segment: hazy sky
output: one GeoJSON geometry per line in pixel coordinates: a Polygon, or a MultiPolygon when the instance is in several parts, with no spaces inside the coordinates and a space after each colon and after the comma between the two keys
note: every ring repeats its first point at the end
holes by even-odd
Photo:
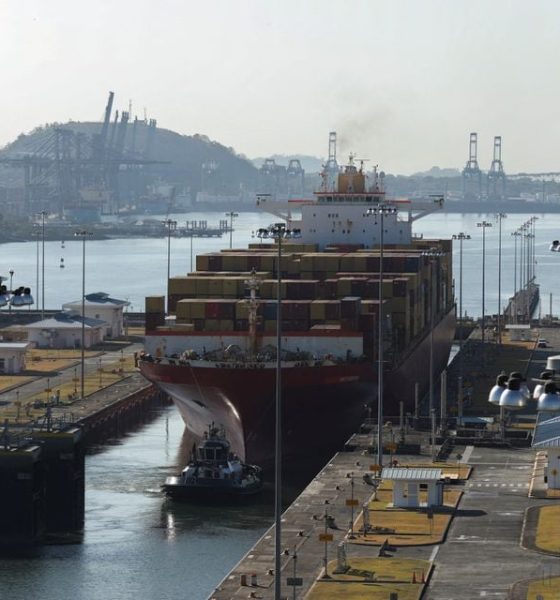
{"type": "Polygon", "coordinates": [[[159,126],[187,134],[202,133],[250,157],[278,153],[299,153],[326,156],[329,130],[338,131],[341,155],[353,151],[390,172],[409,173],[436,165],[462,168],[467,159],[469,131],[478,131],[480,168],[489,168],[494,134],[503,136],[505,171],[560,170],[560,157],[557,152],[560,129],[560,1],[451,0],[299,0],[0,0],[1,113],[0,146],[45,122],[101,119],[109,89],[116,93],[116,108],[127,109],[131,99],[134,114],[156,118],[159,126]]]}

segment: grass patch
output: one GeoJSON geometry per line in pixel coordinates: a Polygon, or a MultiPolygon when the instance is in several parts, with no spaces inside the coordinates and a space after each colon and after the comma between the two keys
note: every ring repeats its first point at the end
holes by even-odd
{"type": "Polygon", "coordinates": [[[527,600],[533,600],[538,595],[542,596],[543,600],[560,600],[560,577],[549,578],[531,581],[528,586],[528,590],[526,596],[527,600]]]}
{"type": "Polygon", "coordinates": [[[560,505],[553,505],[540,507],[539,510],[535,542],[536,547],[546,552],[560,554],[560,505]]]}
{"type": "MultiPolygon", "coordinates": [[[[361,512],[357,519],[354,528],[357,538],[352,542],[357,544],[380,545],[386,540],[392,545],[403,546],[434,544],[442,541],[453,515],[451,509],[458,504],[461,494],[461,490],[445,489],[444,494],[444,508],[433,510],[433,518],[429,519],[426,509],[393,508],[390,504],[392,503],[392,482],[383,482],[376,495],[376,499],[370,502],[370,524],[373,530],[363,535],[363,517],[361,512]]],[[[420,502],[426,502],[428,494],[424,491],[420,491],[420,502]]]]}
{"type": "Polygon", "coordinates": [[[421,582],[422,572],[426,578],[430,568],[430,562],[422,560],[387,558],[373,558],[351,557],[346,561],[350,569],[344,574],[333,574],[337,561],[330,562],[328,567],[329,573],[333,579],[325,581],[318,580],[306,596],[306,600],[361,600],[365,598],[376,600],[386,600],[392,592],[398,593],[399,600],[418,600],[421,596],[424,586],[421,582]],[[417,583],[412,583],[413,573],[415,573],[417,583]]]}
{"type": "MultiPolygon", "coordinates": [[[[13,404],[0,408],[0,416],[2,420],[7,419],[12,422],[25,423],[29,422],[44,415],[46,409],[41,405],[47,401],[59,391],[60,402],[59,407],[70,406],[79,398],[81,389],[80,372],[78,367],[76,374],[75,381],[60,382],[58,377],[43,378],[44,387],[41,392],[33,394],[25,394],[23,389],[20,395],[20,407],[13,404]]],[[[116,358],[114,362],[103,364],[101,372],[97,371],[86,375],[84,382],[84,393],[86,397],[121,380],[135,371],[133,356],[124,359],[116,358]]]]}

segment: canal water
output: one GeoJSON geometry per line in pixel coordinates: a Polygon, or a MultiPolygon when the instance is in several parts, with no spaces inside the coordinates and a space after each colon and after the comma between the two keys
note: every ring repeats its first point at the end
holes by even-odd
{"type": "Polygon", "coordinates": [[[202,600],[208,597],[219,582],[249,549],[269,526],[273,518],[270,500],[266,493],[261,500],[229,507],[196,505],[172,502],[161,495],[159,488],[166,476],[177,473],[184,460],[190,441],[183,438],[183,423],[174,406],[155,410],[151,422],[109,445],[97,448],[86,458],[86,522],[83,544],[43,547],[37,557],[24,559],[0,559],[0,599],[13,600],[130,600],[202,600]]]}
{"type": "MultiPolygon", "coordinates": [[[[167,238],[132,238],[86,242],[86,292],[106,291],[116,297],[130,300],[132,311],[143,311],[145,295],[165,295],[167,270],[167,238]]],[[[436,213],[415,222],[413,232],[428,237],[447,237],[462,232],[472,237],[463,243],[463,311],[474,317],[481,315],[482,254],[482,229],[477,227],[477,223],[485,220],[493,224],[486,232],[485,268],[486,276],[485,314],[496,313],[498,309],[498,225],[493,215],[456,214],[436,213]]],[[[82,241],[71,239],[64,241],[64,248],[60,241],[45,242],[45,309],[61,308],[62,303],[77,300],[81,297],[82,275],[82,241]],[[59,268],[63,257],[65,268],[59,268]]],[[[549,294],[553,293],[553,314],[560,313],[560,278],[556,277],[560,255],[548,251],[551,240],[560,238],[560,214],[538,215],[536,226],[536,246],[537,276],[543,300],[543,314],[549,313],[549,294]]],[[[23,285],[30,286],[36,299],[41,304],[36,288],[37,246],[36,242],[1,244],[0,275],[6,276],[11,268],[14,272],[13,287],[23,285]]],[[[527,214],[513,214],[502,220],[502,304],[507,304],[507,298],[513,295],[515,246],[511,233],[533,215],[527,214]]],[[[233,248],[245,248],[249,242],[258,243],[253,233],[259,228],[266,226],[278,219],[270,214],[254,212],[241,212],[234,222],[233,248]]],[[[190,238],[171,238],[170,262],[172,275],[184,275],[191,270],[190,238]]],[[[220,238],[194,238],[192,253],[194,270],[196,254],[220,250],[229,247],[229,234],[220,238]]],[[[187,220],[206,220],[209,226],[216,226],[225,214],[208,212],[169,215],[181,225],[187,220]]],[[[454,275],[458,290],[459,278],[459,254],[458,249],[454,254],[454,275]]],[[[151,217],[161,220],[164,215],[151,217]]],[[[518,245],[518,266],[520,254],[518,245]]]]}
{"type": "MultiPolygon", "coordinates": [[[[205,599],[272,522],[272,508],[267,495],[257,504],[229,507],[179,505],[163,499],[158,488],[168,474],[176,474],[184,462],[189,443],[183,437],[183,422],[173,407],[158,410],[150,423],[87,457],[86,506],[86,526],[84,540],[81,545],[45,547],[37,558],[0,560],[0,598],[55,600],[68,597],[83,600],[205,599]]],[[[132,311],[143,311],[145,295],[160,295],[166,292],[167,240],[163,238],[87,241],[86,292],[105,291],[118,298],[129,299],[132,311]]],[[[498,311],[498,226],[492,215],[434,214],[415,223],[414,232],[429,237],[448,237],[461,231],[472,236],[463,246],[463,310],[474,317],[481,314],[482,234],[476,223],[484,219],[495,225],[486,230],[486,314],[498,311]]],[[[80,298],[82,281],[81,242],[72,240],[45,243],[45,308],[52,309],[80,298]],[[63,257],[65,269],[58,267],[63,257]]],[[[537,282],[541,284],[544,314],[548,312],[548,294],[553,293],[553,313],[560,313],[559,255],[548,251],[550,240],[560,238],[560,215],[540,215],[536,227],[537,282]]],[[[37,244],[30,242],[1,245],[0,276],[14,269],[13,284],[31,286],[36,299],[37,244]]],[[[514,291],[514,239],[510,234],[531,216],[518,214],[503,220],[502,241],[502,305],[514,291]]],[[[233,247],[242,248],[255,239],[252,232],[275,221],[275,216],[256,213],[240,213],[234,222],[233,247]]],[[[184,274],[191,270],[190,239],[171,239],[171,274],[184,274]]],[[[229,235],[219,239],[193,239],[193,255],[229,247],[229,235]]],[[[210,227],[223,218],[223,213],[191,213],[187,215],[170,215],[181,224],[186,220],[207,220],[210,227]]],[[[458,287],[459,253],[454,254],[454,275],[458,287]]]]}

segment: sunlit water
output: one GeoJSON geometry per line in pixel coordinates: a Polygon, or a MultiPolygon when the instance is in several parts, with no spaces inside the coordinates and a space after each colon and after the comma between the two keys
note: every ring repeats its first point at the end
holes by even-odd
{"type": "MultiPolygon", "coordinates": [[[[116,297],[130,300],[133,311],[143,311],[145,296],[166,294],[167,254],[167,238],[136,238],[86,242],[86,292],[105,291],[116,297]]],[[[482,231],[476,224],[484,219],[493,223],[493,227],[486,229],[486,290],[485,301],[487,314],[498,312],[498,227],[493,215],[442,214],[431,215],[414,223],[414,233],[430,237],[447,237],[460,232],[471,234],[471,240],[465,241],[463,247],[463,310],[473,316],[481,315],[482,255],[482,231]]],[[[82,251],[81,240],[65,240],[64,249],[59,241],[45,242],[45,308],[50,309],[60,308],[63,303],[81,298],[82,274],[82,251]],[[60,258],[64,258],[65,269],[59,268],[60,258]]],[[[556,315],[560,309],[560,278],[556,277],[560,255],[548,252],[550,240],[560,237],[560,214],[540,215],[536,227],[537,280],[541,285],[544,314],[549,312],[549,294],[553,293],[553,311],[556,315]]],[[[30,285],[37,300],[36,280],[37,250],[36,242],[0,244],[0,275],[7,275],[9,268],[14,270],[13,286],[30,285]]],[[[514,214],[503,220],[502,233],[502,303],[506,304],[507,299],[514,292],[514,239],[510,234],[529,218],[530,214],[514,214]]],[[[241,212],[234,222],[233,248],[242,248],[257,240],[251,235],[255,230],[272,222],[277,218],[265,213],[241,212]]],[[[191,270],[190,238],[172,239],[170,258],[172,275],[185,274],[191,270]]],[[[219,238],[193,238],[193,254],[220,250],[229,247],[229,235],[219,238]]],[[[207,220],[210,227],[224,217],[223,213],[190,213],[170,216],[182,224],[187,220],[207,220]]],[[[459,251],[454,254],[454,272],[457,288],[459,284],[459,251]]]]}
{"type": "Polygon", "coordinates": [[[183,424],[173,406],[159,412],[154,421],[139,430],[87,457],[86,464],[86,521],[84,541],[79,545],[44,547],[36,558],[0,560],[0,598],[15,600],[60,600],[65,599],[102,600],[206,599],[217,584],[255,542],[270,524],[272,519],[270,506],[266,499],[232,507],[189,505],[166,500],[159,492],[159,487],[167,475],[176,474],[184,459],[183,424]]]}
{"type": "MultiPolygon", "coordinates": [[[[55,600],[73,598],[85,600],[133,598],[140,600],[185,598],[191,600],[205,599],[225,574],[235,565],[272,521],[270,504],[265,501],[251,505],[231,508],[179,505],[166,501],[159,493],[159,486],[167,475],[176,473],[184,462],[183,424],[173,407],[162,411],[151,424],[87,458],[86,531],[82,545],[45,547],[38,558],[0,560],[0,598],[55,600]]],[[[143,310],[144,296],[164,294],[167,268],[167,239],[123,239],[87,242],[86,292],[105,291],[116,297],[128,299],[135,311],[143,310]]],[[[473,237],[463,245],[463,310],[474,316],[481,314],[482,234],[475,224],[484,218],[495,225],[486,230],[486,313],[496,312],[498,307],[498,226],[492,215],[435,214],[416,222],[414,232],[429,237],[448,237],[461,231],[473,237]]],[[[81,242],[66,239],[63,249],[60,242],[46,242],[45,247],[45,308],[59,308],[62,303],[80,298],[82,281],[81,242]],[[59,269],[60,258],[64,258],[65,268],[59,269]]],[[[560,311],[559,255],[548,252],[550,241],[559,237],[560,215],[540,215],[536,230],[537,279],[541,286],[544,313],[548,313],[548,294],[553,293],[553,313],[560,311]]],[[[36,243],[29,242],[0,245],[0,275],[14,269],[14,285],[30,285],[36,297],[36,243]]],[[[514,287],[514,244],[511,232],[532,215],[511,215],[502,222],[502,293],[504,305],[514,287]]],[[[254,240],[253,231],[274,221],[274,216],[257,213],[241,213],[234,223],[233,246],[239,248],[254,240]]],[[[171,239],[171,274],[183,274],[190,271],[190,239],[171,239]]],[[[219,239],[193,239],[193,253],[221,250],[229,245],[229,235],[219,239]]],[[[170,216],[180,221],[206,219],[211,227],[224,217],[221,212],[170,216]]],[[[454,271],[458,288],[460,255],[456,251],[454,258],[454,271]]]]}

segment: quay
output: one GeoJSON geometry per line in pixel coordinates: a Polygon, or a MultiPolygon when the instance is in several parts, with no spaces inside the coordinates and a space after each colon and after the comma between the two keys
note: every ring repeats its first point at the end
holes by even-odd
{"type": "MultiPolygon", "coordinates": [[[[120,435],[133,424],[144,420],[150,406],[162,400],[161,394],[134,369],[134,355],[141,348],[141,344],[113,343],[107,352],[91,352],[85,363],[85,398],[77,398],[76,358],[61,361],[67,366],[59,371],[47,371],[41,376],[20,378],[27,383],[9,386],[0,395],[0,417],[3,423],[0,438],[0,482],[3,510],[0,514],[0,553],[11,555],[30,552],[42,543],[66,543],[80,541],[84,524],[85,452],[89,445],[120,435]]],[[[61,360],[52,359],[53,366],[57,367],[61,360]]]]}
{"type": "MultiPolygon", "coordinates": [[[[410,419],[405,419],[402,430],[395,425],[400,418],[392,419],[392,428],[384,427],[385,467],[381,481],[373,452],[376,430],[364,426],[326,465],[282,515],[282,597],[313,600],[374,597],[391,599],[464,600],[487,597],[513,600],[558,598],[560,536],[556,535],[557,550],[543,554],[538,545],[538,520],[534,515],[543,505],[554,507],[557,501],[547,496],[542,455],[529,448],[535,416],[532,408],[507,427],[505,444],[498,444],[496,436],[456,435],[462,428],[451,425],[452,431],[439,430],[434,462],[429,432],[410,429],[410,419]],[[440,484],[445,491],[441,507],[396,508],[390,504],[397,501],[396,481],[389,481],[395,468],[407,467],[410,472],[441,470],[440,484]]],[[[560,328],[535,329],[532,341],[516,344],[504,337],[504,345],[488,344],[482,357],[476,332],[462,361],[471,391],[465,406],[465,420],[475,420],[474,414],[486,414],[488,393],[497,372],[519,370],[530,380],[545,368],[547,356],[560,354],[560,328]],[[536,339],[547,339],[547,348],[537,347],[536,339]]],[[[274,599],[274,527],[270,528],[209,596],[210,600],[245,598],[274,599]]],[[[426,482],[420,486],[420,500],[427,500],[426,482]]],[[[455,375],[456,363],[447,369],[455,375]]],[[[448,387],[457,386],[455,378],[448,387]]]]}

